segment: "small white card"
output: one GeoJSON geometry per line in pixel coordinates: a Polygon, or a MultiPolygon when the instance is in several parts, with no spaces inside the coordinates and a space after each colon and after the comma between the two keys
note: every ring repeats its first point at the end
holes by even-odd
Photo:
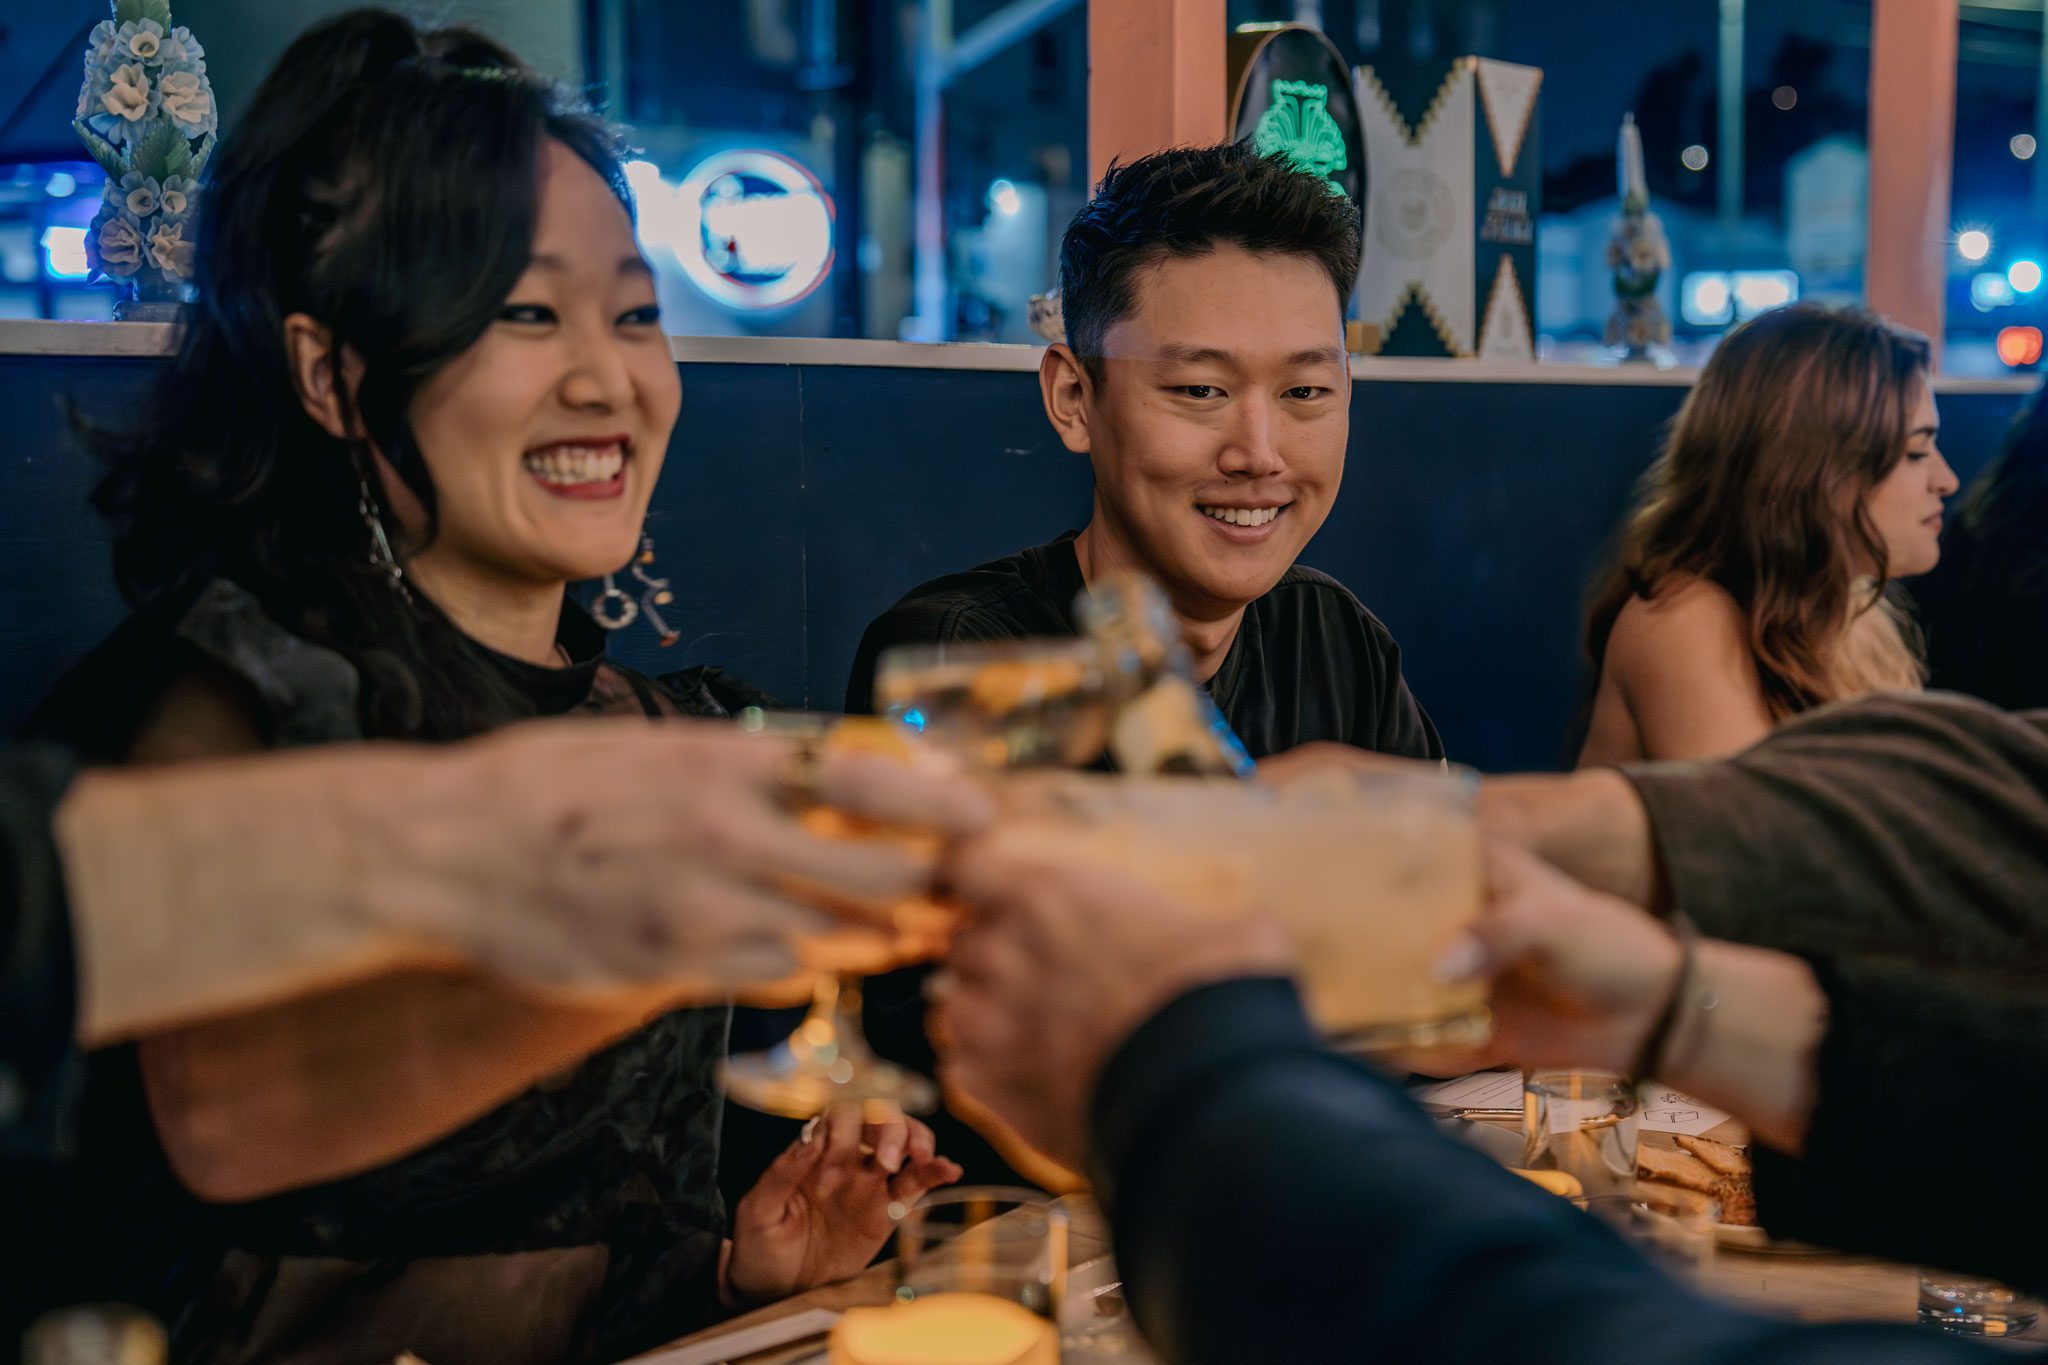
{"type": "Polygon", "coordinates": [[[1639,1116],[1643,1130],[1699,1136],[1728,1121],[1730,1115],[1682,1093],[1653,1083],[1644,1086],[1641,1092],[1639,1116]]]}
{"type": "Polygon", "coordinates": [[[1521,1072],[1513,1070],[1496,1070],[1476,1073],[1426,1086],[1411,1093],[1414,1100],[1424,1107],[1450,1109],[1475,1108],[1502,1108],[1519,1110],[1522,1106],[1523,1081],[1521,1072]]]}

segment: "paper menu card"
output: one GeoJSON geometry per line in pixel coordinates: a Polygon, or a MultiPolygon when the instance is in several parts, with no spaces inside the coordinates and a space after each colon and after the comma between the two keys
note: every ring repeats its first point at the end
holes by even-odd
{"type": "MultiPolygon", "coordinates": [[[[1426,1109],[1494,1108],[1518,1109],[1522,1106],[1523,1074],[1517,1070],[1498,1070],[1477,1073],[1412,1089],[1411,1097],[1426,1109]]],[[[1642,1130],[1698,1136],[1714,1129],[1731,1117],[1725,1112],[1668,1087],[1650,1083],[1640,1089],[1639,1123],[1642,1130]]]]}

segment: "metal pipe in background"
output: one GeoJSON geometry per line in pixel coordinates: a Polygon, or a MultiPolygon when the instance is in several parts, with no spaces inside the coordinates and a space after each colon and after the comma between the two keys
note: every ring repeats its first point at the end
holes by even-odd
{"type": "Polygon", "coordinates": [[[1744,54],[1745,0],[1720,0],[1719,56],[1718,145],[1713,151],[1718,165],[1717,183],[1719,218],[1724,227],[1734,227],[1742,217],[1744,194],[1744,54]]]}
{"type": "Polygon", "coordinates": [[[2048,223],[2048,7],[2044,7],[2039,57],[2035,129],[2036,147],[2031,169],[2031,203],[2033,220],[2037,223],[2048,223]]]}
{"type": "Polygon", "coordinates": [[[914,272],[914,315],[905,320],[901,338],[911,341],[941,342],[950,334],[949,277],[944,228],[943,182],[943,92],[953,44],[952,0],[922,0],[915,72],[915,196],[913,210],[914,272]]]}

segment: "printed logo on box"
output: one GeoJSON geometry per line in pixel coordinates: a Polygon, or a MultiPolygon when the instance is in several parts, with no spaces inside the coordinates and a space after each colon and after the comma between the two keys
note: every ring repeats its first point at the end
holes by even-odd
{"type": "Polygon", "coordinates": [[[1456,214],[1455,197],[1449,184],[1433,170],[1409,167],[1387,178],[1383,202],[1389,211],[1373,214],[1375,231],[1384,247],[1403,260],[1423,260],[1432,256],[1450,240],[1455,227],[1456,214]]]}

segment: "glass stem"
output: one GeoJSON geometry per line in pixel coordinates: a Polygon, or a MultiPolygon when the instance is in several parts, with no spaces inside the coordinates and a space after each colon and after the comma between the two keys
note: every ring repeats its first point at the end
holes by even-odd
{"type": "Polygon", "coordinates": [[[871,1060],[873,1052],[865,1039],[863,1017],[863,980],[858,974],[841,974],[823,978],[826,983],[819,987],[819,1001],[828,1010],[840,1054],[860,1066],[871,1060]],[[827,990],[831,998],[826,1000],[827,990]]]}

